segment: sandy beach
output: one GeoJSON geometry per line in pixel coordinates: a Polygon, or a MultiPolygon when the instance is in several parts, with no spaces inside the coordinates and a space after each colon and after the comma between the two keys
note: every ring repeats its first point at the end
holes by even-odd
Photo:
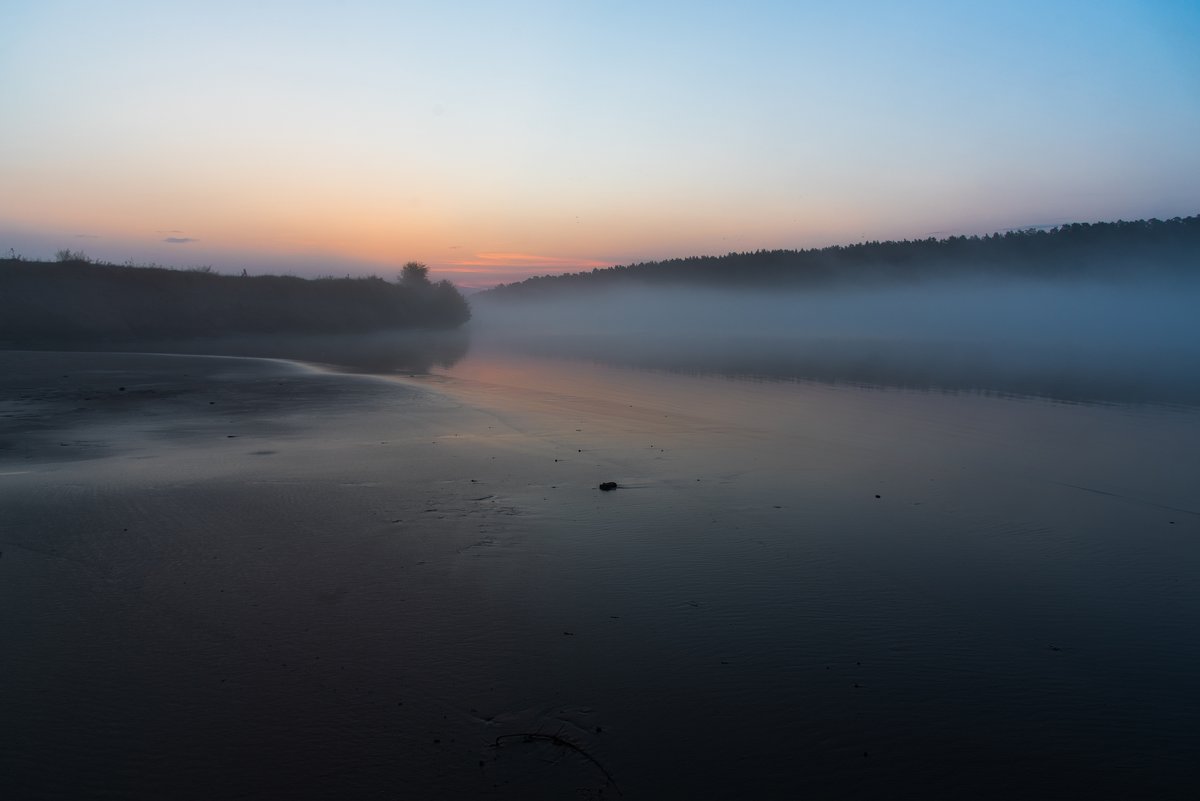
{"type": "Polygon", "coordinates": [[[0,785],[9,798],[451,798],[874,797],[900,786],[934,797],[1010,797],[1038,786],[1054,797],[1120,797],[1132,791],[1173,798],[1195,778],[1194,623],[1197,514],[1188,507],[1194,417],[947,396],[754,385],[648,374],[615,383],[596,368],[553,387],[489,365],[418,378],[341,374],[291,362],[224,357],[4,352],[0,414],[0,635],[2,650],[0,785]],[[1127,476],[1102,457],[1116,448],[1136,462],[1141,447],[1161,465],[1127,476]],[[668,381],[675,396],[650,391],[668,381]]]}

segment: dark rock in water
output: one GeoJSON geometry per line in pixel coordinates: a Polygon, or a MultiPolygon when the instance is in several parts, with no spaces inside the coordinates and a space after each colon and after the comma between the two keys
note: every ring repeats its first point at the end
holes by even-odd
{"type": "Polygon", "coordinates": [[[611,491],[617,489],[619,485],[615,482],[607,481],[609,482],[604,482],[599,485],[599,489],[602,491],[611,491]]]}

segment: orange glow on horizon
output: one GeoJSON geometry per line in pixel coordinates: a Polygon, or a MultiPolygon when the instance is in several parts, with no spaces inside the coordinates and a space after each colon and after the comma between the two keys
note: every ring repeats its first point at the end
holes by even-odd
{"type": "MultiPolygon", "coordinates": [[[[508,270],[521,269],[530,269],[581,270],[614,266],[612,262],[521,253],[497,252],[476,253],[473,258],[444,262],[447,268],[464,268],[477,267],[508,270]]],[[[459,270],[463,272],[486,272],[489,270],[459,270]]]]}
{"type": "Polygon", "coordinates": [[[443,262],[430,263],[433,273],[444,273],[452,276],[459,285],[468,289],[481,289],[499,284],[520,281],[536,275],[568,273],[611,267],[615,263],[590,259],[580,259],[515,252],[479,252],[470,257],[443,262]]]}
{"type": "Polygon", "coordinates": [[[481,252],[466,258],[430,264],[432,272],[447,274],[460,286],[467,289],[482,289],[501,283],[517,282],[536,275],[578,272],[614,266],[613,262],[514,252],[481,252]]]}

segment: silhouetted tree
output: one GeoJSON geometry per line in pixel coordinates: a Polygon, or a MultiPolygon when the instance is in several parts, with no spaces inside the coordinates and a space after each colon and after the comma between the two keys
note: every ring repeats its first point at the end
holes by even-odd
{"type": "Polygon", "coordinates": [[[428,287],[430,283],[428,276],[428,267],[420,262],[407,262],[402,268],[399,281],[404,286],[414,288],[419,288],[428,287]]]}
{"type": "Polygon", "coordinates": [[[77,262],[84,263],[91,263],[91,258],[82,251],[73,251],[69,249],[60,249],[55,253],[56,260],[61,263],[77,262]]]}

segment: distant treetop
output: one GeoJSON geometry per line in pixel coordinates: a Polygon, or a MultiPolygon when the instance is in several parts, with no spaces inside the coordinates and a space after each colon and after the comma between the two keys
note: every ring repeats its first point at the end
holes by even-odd
{"type": "Polygon", "coordinates": [[[410,287],[421,287],[428,286],[430,283],[428,276],[428,267],[421,262],[410,261],[403,265],[399,279],[399,281],[402,285],[410,287]]]}

